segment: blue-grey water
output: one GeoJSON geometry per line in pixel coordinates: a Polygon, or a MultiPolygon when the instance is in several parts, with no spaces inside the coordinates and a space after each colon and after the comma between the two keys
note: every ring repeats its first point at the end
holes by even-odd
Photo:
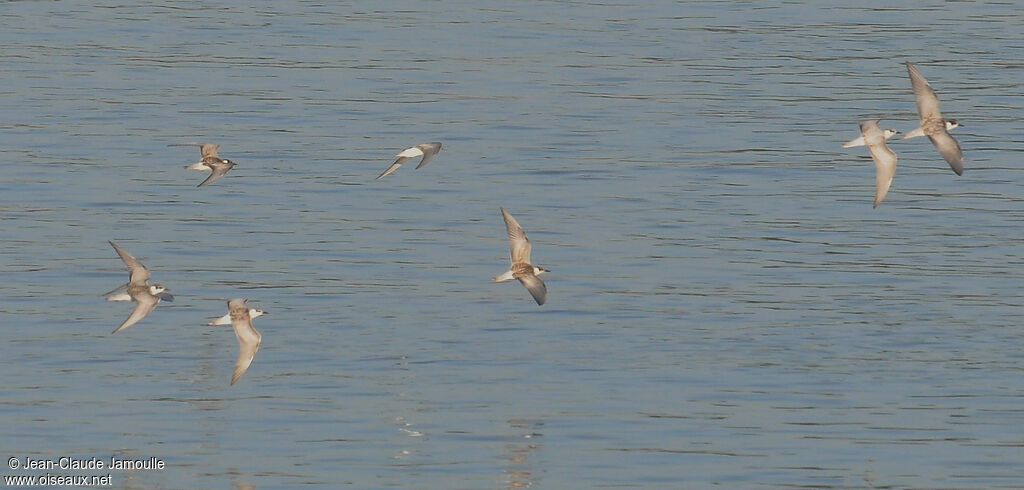
{"type": "MultiPolygon", "coordinates": [[[[1012,2],[917,2],[913,8],[886,8],[892,2],[500,2],[21,2],[0,5],[0,369],[0,456],[23,459],[160,458],[164,470],[48,472],[110,475],[115,488],[291,488],[315,485],[357,488],[1012,488],[1024,485],[1024,294],[1022,151],[1024,147],[1024,13],[1012,2]],[[957,118],[968,171],[956,177],[926,138],[889,142],[901,159],[886,201],[873,210],[874,168],[865,148],[840,149],[868,117],[905,132],[917,126],[917,113],[903,61],[914,61],[939,94],[944,116],[957,118]],[[132,307],[101,298],[128,277],[108,239],[132,252],[176,295],[138,324],[112,337],[132,307]],[[510,210],[531,237],[534,263],[547,267],[548,303],[539,308],[520,284],[489,282],[509,266],[500,206],[510,210]],[[238,343],[230,327],[207,327],[236,296],[270,312],[254,322],[264,341],[248,373],[229,388],[238,343]],[[238,166],[215,184],[196,189],[204,174],[181,168],[198,160],[198,149],[168,144],[213,140],[238,166]],[[402,147],[441,140],[445,149],[427,166],[406,165],[381,181],[374,180],[402,147]]],[[[3,476],[47,473],[4,467],[3,476]]]]}

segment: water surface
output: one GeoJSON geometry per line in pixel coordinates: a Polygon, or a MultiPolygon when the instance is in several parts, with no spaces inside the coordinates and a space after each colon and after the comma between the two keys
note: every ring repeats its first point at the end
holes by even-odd
{"type": "Polygon", "coordinates": [[[802,2],[732,3],[400,2],[342,5],[292,1],[254,7],[191,2],[148,3],[16,2],[0,8],[0,143],[5,161],[0,167],[0,364],[8,376],[0,392],[5,457],[162,458],[166,470],[112,473],[115,488],[255,487],[449,488],[580,488],[811,487],[1012,488],[1024,478],[1020,283],[1024,277],[1017,229],[1024,211],[1019,179],[1024,18],[1012,3],[930,3],[909,9],[873,4],[828,7],[802,2]],[[840,149],[868,116],[905,132],[917,125],[905,60],[914,61],[939,94],[945,116],[957,118],[968,171],[957,178],[926,139],[890,142],[901,162],[885,203],[873,210],[874,169],[865,149],[840,149]],[[109,335],[131,310],[99,296],[126,279],[110,239],[141,259],[177,297],[125,332],[109,335]],[[534,261],[548,268],[549,303],[538,308],[518,283],[490,284],[508,265],[501,205],[515,215],[532,239],[534,261]],[[229,389],[237,343],[230,328],[204,325],[240,296],[271,312],[254,323],[265,340],[248,373],[229,389]],[[223,180],[197,190],[202,174],[182,169],[199,151],[167,144],[214,140],[238,166],[223,180]],[[400,149],[424,141],[443,141],[444,149],[430,165],[374,180],[400,149]]]}

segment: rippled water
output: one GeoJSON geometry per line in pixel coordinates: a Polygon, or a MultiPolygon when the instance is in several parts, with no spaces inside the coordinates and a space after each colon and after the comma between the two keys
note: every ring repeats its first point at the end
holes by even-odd
{"type": "Polygon", "coordinates": [[[331,486],[361,488],[813,487],[1011,488],[1024,482],[1021,284],[1024,265],[1017,228],[1024,213],[1020,175],[1024,16],[1013,3],[935,2],[904,9],[877,4],[826,8],[807,2],[604,4],[589,2],[405,2],[339,5],[293,1],[249,7],[200,2],[15,2],[0,7],[0,148],[0,294],[3,456],[25,458],[161,458],[165,470],[112,471],[115,488],[331,486]],[[901,158],[892,190],[879,209],[872,209],[875,170],[864,148],[840,149],[866,117],[906,132],[917,124],[904,61],[913,61],[937,90],[945,116],[957,118],[968,171],[957,178],[926,139],[889,142],[901,158]],[[131,309],[99,295],[125,281],[125,270],[106,240],[114,240],[144,262],[177,297],[122,334],[109,335],[131,309]],[[508,265],[501,205],[517,217],[534,243],[533,261],[548,268],[549,303],[538,308],[518,283],[490,284],[508,265]],[[206,327],[232,297],[245,297],[270,313],[255,322],[264,342],[245,378],[228,388],[237,345],[230,327],[206,327]],[[182,169],[198,157],[196,149],[167,144],[214,140],[238,165],[225,179],[198,189],[203,174],[182,169]],[[445,150],[428,166],[374,180],[401,148],[424,141],[443,141],[445,150]]]}

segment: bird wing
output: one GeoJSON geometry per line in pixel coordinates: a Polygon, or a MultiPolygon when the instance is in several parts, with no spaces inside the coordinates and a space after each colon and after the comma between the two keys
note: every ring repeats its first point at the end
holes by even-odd
{"type": "Polygon", "coordinates": [[[252,327],[251,319],[246,311],[246,318],[242,319],[232,319],[232,323],[239,343],[239,350],[230,384],[234,385],[242,376],[246,372],[259,348],[261,343],[261,334],[252,327]]]}
{"type": "Polygon", "coordinates": [[[116,329],[111,334],[115,334],[133,325],[144,318],[155,308],[159,301],[158,298],[148,294],[143,294],[133,297],[137,304],[127,319],[116,329]]]}
{"type": "Polygon", "coordinates": [[[537,303],[539,305],[543,305],[546,300],[546,296],[547,292],[545,283],[537,276],[531,273],[532,274],[521,274],[516,277],[530,293],[537,303]]]}
{"type": "Polygon", "coordinates": [[[212,157],[219,158],[218,154],[219,144],[209,143],[202,143],[201,146],[201,158],[204,159],[208,157],[212,157]]]}
{"type": "Polygon", "coordinates": [[[927,81],[914,65],[908,61],[906,64],[911,81],[916,103],[920,118],[923,122],[929,120],[942,120],[939,108],[939,101],[936,94],[927,81]]]}
{"type": "Polygon", "coordinates": [[[510,262],[513,263],[521,262],[530,263],[531,245],[525,232],[514,217],[501,207],[501,211],[506,225],[509,242],[510,252],[510,262]]]}
{"type": "Polygon", "coordinates": [[[874,204],[876,208],[884,199],[891,185],[895,172],[898,158],[895,152],[888,148],[883,142],[880,146],[875,146],[869,145],[869,150],[876,166],[876,194],[874,204]]]}
{"type": "Polygon", "coordinates": [[[130,254],[111,241],[109,242],[118,254],[130,272],[130,284],[144,284],[150,277],[150,272],[144,265],[130,254]]]}
{"type": "Polygon", "coordinates": [[[953,170],[958,175],[962,175],[963,169],[963,158],[962,151],[956,139],[952,137],[949,133],[944,130],[935,134],[929,135],[929,138],[953,170]]]}
{"type": "Polygon", "coordinates": [[[392,173],[404,164],[408,160],[412,157],[398,157],[392,165],[390,166],[375,179],[378,180],[392,173]]]}
{"type": "Polygon", "coordinates": [[[214,181],[219,179],[225,175],[234,165],[232,164],[217,163],[217,164],[212,165],[212,171],[210,176],[209,176],[196,187],[201,187],[214,181]]]}

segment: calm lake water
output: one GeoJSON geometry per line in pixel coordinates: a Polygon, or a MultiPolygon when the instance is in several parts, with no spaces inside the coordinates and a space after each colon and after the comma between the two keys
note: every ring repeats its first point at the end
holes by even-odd
{"type": "Polygon", "coordinates": [[[913,8],[887,8],[882,1],[823,8],[818,2],[354,2],[266,2],[251,6],[206,2],[24,2],[0,5],[0,324],[2,457],[161,459],[164,470],[47,471],[3,468],[1,475],[111,474],[115,488],[293,488],[307,486],[420,489],[551,488],[1015,488],[1024,484],[1024,326],[1021,159],[1024,142],[1024,13],[1011,2],[921,2],[913,8]],[[889,142],[901,159],[886,201],[873,210],[874,168],[865,148],[840,149],[866,117],[906,132],[918,124],[904,61],[914,61],[939,94],[945,116],[959,119],[967,171],[957,178],[926,138],[889,142]],[[132,308],[101,296],[127,279],[110,239],[133,253],[177,296],[130,329],[111,335],[132,308]],[[548,303],[539,308],[520,284],[489,282],[509,266],[500,206],[510,210],[531,237],[534,262],[547,268],[548,303]],[[264,342],[246,376],[228,387],[238,346],[231,328],[206,326],[236,296],[270,312],[255,322],[264,342]],[[199,159],[197,149],[168,144],[213,140],[238,166],[215,184],[196,189],[204,175],[181,168],[199,159]],[[373,180],[402,148],[426,141],[444,141],[444,150],[424,169],[408,164],[383,180],[373,180]]]}

